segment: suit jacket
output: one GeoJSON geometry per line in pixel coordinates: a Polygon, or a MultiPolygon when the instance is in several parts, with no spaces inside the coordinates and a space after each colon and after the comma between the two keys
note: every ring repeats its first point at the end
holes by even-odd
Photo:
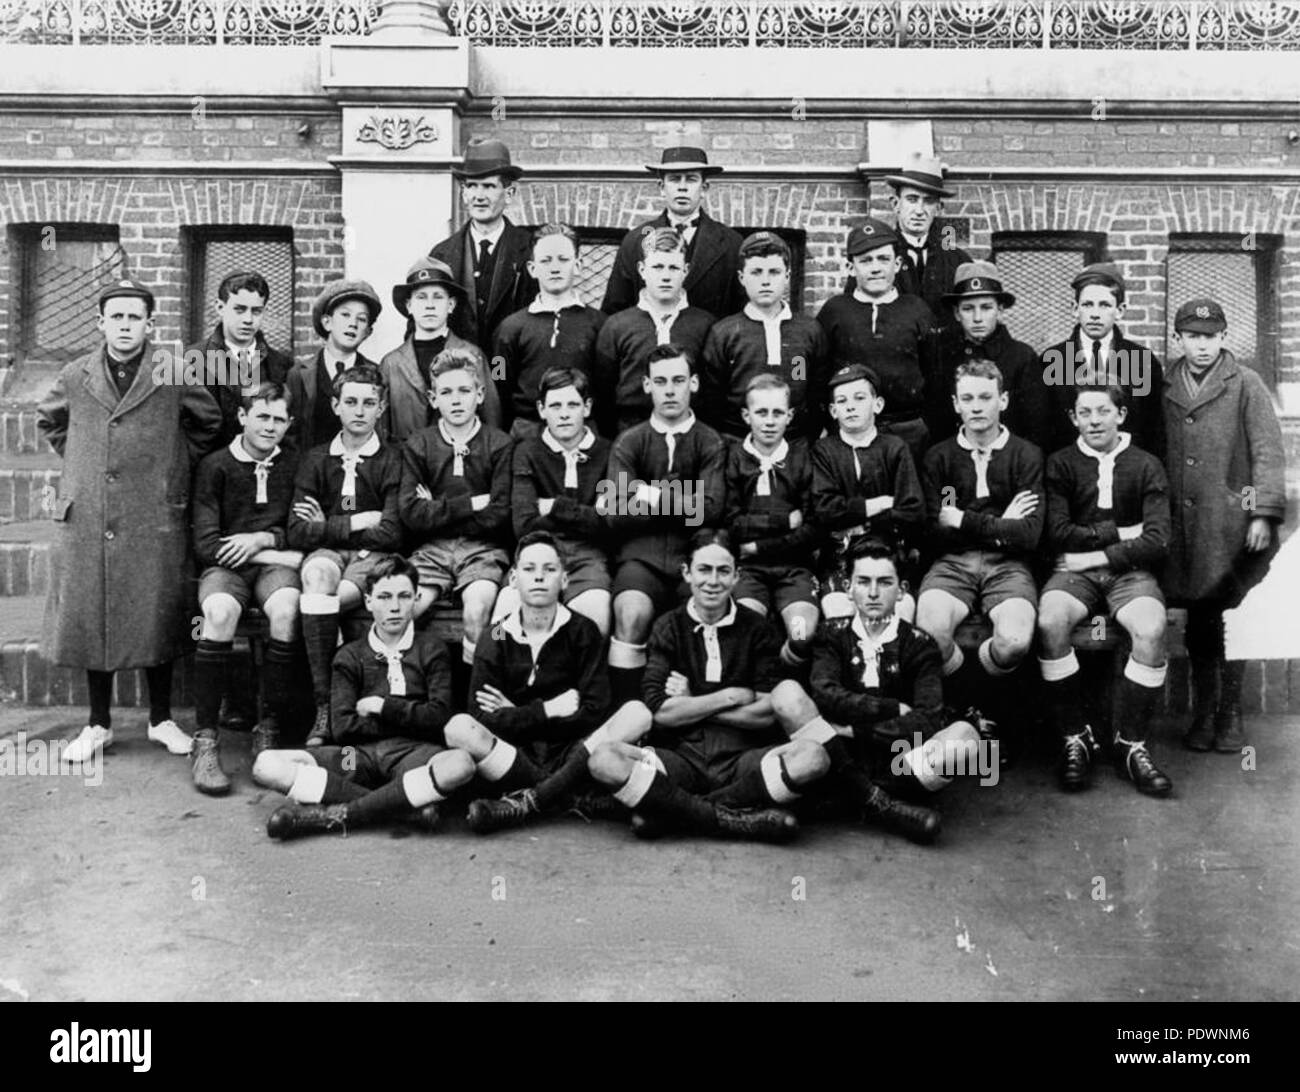
{"type": "MultiPolygon", "coordinates": [[[[380,423],[380,429],[386,443],[399,444],[429,424],[429,406],[426,382],[419,372],[412,339],[408,338],[402,344],[385,355],[379,364],[388,386],[388,408],[380,423]]],[[[495,383],[490,378],[485,357],[476,345],[449,331],[444,349],[468,350],[478,359],[480,378],[484,385],[484,401],[479,410],[484,423],[500,428],[501,422],[500,400],[495,383]]]]}
{"type": "MultiPolygon", "coordinates": [[[[311,357],[295,364],[289,373],[286,383],[291,399],[292,421],[286,437],[285,445],[304,455],[313,447],[332,440],[333,436],[314,436],[313,431],[314,409],[318,393],[316,387],[318,366],[323,354],[323,348],[311,357]]],[[[375,366],[375,362],[358,353],[353,364],[375,366]]],[[[331,397],[330,392],[326,392],[325,397],[331,397]]]]}
{"type": "MultiPolygon", "coordinates": [[[[219,322],[206,339],[187,348],[186,356],[195,351],[203,359],[207,389],[217,402],[222,415],[222,427],[216,443],[217,447],[225,446],[236,436],[242,433],[237,414],[241,406],[242,384],[237,381],[238,371],[236,361],[225,361],[226,342],[219,322]]],[[[258,361],[258,378],[263,382],[269,381],[285,384],[293,363],[290,356],[271,347],[260,330],[255,338],[258,361]]]]}
{"type": "Polygon", "coordinates": [[[447,263],[468,294],[467,306],[458,306],[452,317],[455,331],[479,347],[486,356],[490,352],[497,326],[508,315],[527,306],[538,295],[538,283],[528,272],[527,264],[531,257],[532,234],[528,229],[515,225],[506,217],[504,231],[498,241],[491,287],[485,316],[478,316],[473,273],[473,245],[466,245],[471,231],[468,223],[459,230],[433,247],[428,256],[447,263]]]}
{"type": "MultiPolygon", "coordinates": [[[[741,310],[747,300],[737,275],[738,253],[742,237],[701,210],[685,283],[685,290],[690,305],[718,316],[727,316],[741,310]]],[[[659,216],[635,227],[626,234],[620,245],[601,308],[606,313],[612,315],[637,303],[643,283],[637,272],[637,265],[642,260],[641,241],[646,229],[669,227],[667,212],[661,212],[659,216]]]]}

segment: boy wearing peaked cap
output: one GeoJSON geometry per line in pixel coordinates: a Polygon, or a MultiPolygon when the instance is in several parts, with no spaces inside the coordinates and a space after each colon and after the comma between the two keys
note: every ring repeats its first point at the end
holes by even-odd
{"type": "Polygon", "coordinates": [[[816,317],[827,334],[834,369],[859,364],[868,365],[881,381],[877,395],[883,399],[885,408],[879,423],[882,431],[896,434],[907,443],[914,461],[919,463],[928,444],[928,430],[925,421],[927,376],[932,373],[931,355],[932,333],[936,326],[934,314],[920,297],[901,294],[896,282],[901,265],[901,238],[891,226],[870,218],[847,233],[845,253],[856,283],[852,293],[830,298],[816,317]]]}
{"type": "Polygon", "coordinates": [[[1074,442],[1077,435],[1070,418],[1076,387],[1105,382],[1122,386],[1130,404],[1123,428],[1141,448],[1164,460],[1166,447],[1165,422],[1161,406],[1163,373],[1160,360],[1149,348],[1124,336],[1118,324],[1125,311],[1126,285],[1118,266],[1110,261],[1089,265],[1072,279],[1076,325],[1069,339],[1042,352],[1041,365],[1049,409],[1044,451],[1053,452],[1074,442]]]}
{"type": "Polygon", "coordinates": [[[1278,547],[1278,528],[1285,514],[1285,458],[1281,430],[1270,392],[1254,369],[1241,365],[1225,346],[1228,334],[1224,310],[1214,299],[1200,298],[1185,303],[1175,315],[1175,340],[1184,355],[1171,365],[1163,386],[1172,529],[1165,587],[1171,600],[1188,604],[1186,641],[1193,671],[1194,718],[1184,741],[1189,750],[1239,753],[1245,742],[1240,700],[1245,661],[1225,659],[1223,611],[1238,606],[1246,593],[1263,578],[1278,547]]]}
{"type": "Polygon", "coordinates": [[[914,151],[899,172],[885,176],[884,180],[893,190],[891,201],[902,246],[898,284],[900,292],[921,297],[937,315],[944,315],[942,296],[951,290],[957,278],[958,267],[972,260],[968,253],[955,246],[946,246],[942,231],[936,227],[936,219],[942,208],[942,199],[955,195],[945,185],[946,168],[937,157],[914,151]]]}
{"type": "Polygon", "coordinates": [[[704,150],[692,147],[666,147],[658,164],[646,164],[646,169],[657,176],[660,193],[664,200],[664,211],[658,216],[631,229],[621,242],[601,309],[611,315],[635,304],[644,282],[637,269],[642,236],[652,229],[670,227],[683,237],[689,269],[684,286],[689,304],[716,316],[731,315],[745,304],[745,296],[735,276],[741,235],[710,217],[702,206],[712,178],[722,173],[724,168],[709,163],[704,150]]]}
{"type": "Polygon", "coordinates": [[[367,281],[340,279],[326,284],[312,305],[312,327],[325,344],[310,361],[300,362],[290,371],[287,384],[294,417],[286,443],[304,455],[315,446],[330,440],[339,432],[339,420],[332,407],[335,380],[344,372],[356,366],[377,367],[374,363],[359,352],[359,345],[366,340],[383,306],[374,288],[367,281]]]}
{"type": "Polygon", "coordinates": [[[956,372],[960,366],[978,358],[997,364],[1009,402],[1002,419],[1012,433],[1042,446],[1049,410],[1037,351],[1012,337],[1002,319],[1004,311],[1015,304],[1015,296],[1004,288],[997,268],[992,262],[974,261],[959,265],[953,290],[942,297],[943,308],[955,321],[935,334],[934,371],[927,386],[927,420],[931,445],[955,435],[959,418],[952,409],[956,372]]]}
{"type": "Polygon", "coordinates": [[[445,349],[464,350],[477,356],[485,393],[482,416],[487,424],[499,427],[501,416],[500,403],[495,384],[491,383],[487,363],[478,347],[452,331],[455,318],[467,304],[465,291],[445,263],[431,258],[422,258],[409,269],[403,283],[393,286],[391,295],[396,310],[408,319],[407,335],[403,344],[382,357],[380,367],[389,388],[389,399],[384,428],[388,442],[398,445],[414,433],[434,422],[435,413],[429,399],[429,369],[434,359],[445,349]]]}
{"type": "Polygon", "coordinates": [[[531,231],[512,223],[503,213],[516,193],[516,183],[524,171],[512,163],[508,147],[498,139],[476,138],[469,143],[460,166],[451,169],[460,182],[462,200],[468,219],[463,228],[434,246],[428,256],[447,264],[466,292],[468,304],[462,333],[485,352],[491,348],[498,326],[509,315],[527,306],[538,293],[537,282],[528,269],[531,247],[531,231]]]}

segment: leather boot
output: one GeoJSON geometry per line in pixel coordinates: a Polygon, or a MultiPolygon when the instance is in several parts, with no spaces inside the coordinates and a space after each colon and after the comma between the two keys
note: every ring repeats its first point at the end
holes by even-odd
{"type": "Polygon", "coordinates": [[[347,805],[297,805],[289,804],[278,808],[268,819],[267,832],[270,837],[282,840],[287,840],[315,833],[347,833],[347,805]]]}
{"type": "Polygon", "coordinates": [[[920,844],[931,844],[940,834],[941,821],[939,813],[933,809],[901,802],[873,784],[870,791],[863,798],[863,820],[873,821],[920,844]]]}
{"type": "Polygon", "coordinates": [[[1246,665],[1244,661],[1224,661],[1220,668],[1220,689],[1213,727],[1213,749],[1221,753],[1239,753],[1246,743],[1246,738],[1241,709],[1241,690],[1246,665]]]}
{"type": "Polygon", "coordinates": [[[220,766],[218,741],[215,735],[199,734],[194,738],[191,758],[192,766],[192,779],[199,791],[209,795],[224,795],[230,791],[231,782],[220,766]]]}
{"type": "Polygon", "coordinates": [[[1219,661],[1216,657],[1194,656],[1189,660],[1192,679],[1193,707],[1191,724],[1183,739],[1184,746],[1192,751],[1207,752],[1213,748],[1215,735],[1214,724],[1216,707],[1219,700],[1219,661]]]}
{"type": "Polygon", "coordinates": [[[526,788],[508,794],[498,799],[480,799],[472,801],[467,810],[467,824],[475,833],[484,834],[511,827],[521,826],[540,813],[534,789],[526,788]]]}
{"type": "Polygon", "coordinates": [[[1064,740],[1059,775],[1061,786],[1067,791],[1077,791],[1087,787],[1090,779],[1091,763],[1097,752],[1098,748],[1090,726],[1085,725],[1079,733],[1067,736],[1064,740]]]}
{"type": "Polygon", "coordinates": [[[720,805],[714,805],[717,816],[719,835],[751,840],[779,843],[787,842],[798,836],[799,824],[794,815],[780,808],[771,808],[748,810],[737,810],[720,805]]]}

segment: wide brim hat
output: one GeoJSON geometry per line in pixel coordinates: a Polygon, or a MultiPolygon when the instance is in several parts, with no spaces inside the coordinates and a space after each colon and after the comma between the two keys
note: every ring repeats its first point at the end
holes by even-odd
{"type": "Polygon", "coordinates": [[[426,257],[418,261],[408,270],[404,283],[392,286],[391,297],[394,305],[398,312],[405,317],[409,317],[409,300],[411,295],[417,288],[425,286],[440,286],[456,293],[458,298],[462,300],[466,298],[467,294],[464,288],[456,279],[448,265],[440,260],[426,257]]]}
{"type": "Polygon", "coordinates": [[[507,184],[515,181],[523,175],[523,169],[513,164],[508,147],[502,141],[489,138],[475,138],[466,148],[462,163],[451,167],[451,173],[458,178],[480,178],[499,174],[507,184]]]}
{"type": "Polygon", "coordinates": [[[942,197],[953,197],[955,192],[945,187],[945,165],[936,157],[919,152],[914,152],[909,155],[900,171],[884,176],[884,180],[887,184],[897,187],[909,186],[942,197]]]}
{"type": "Polygon", "coordinates": [[[981,296],[994,296],[1003,307],[1012,307],[1015,302],[1015,296],[1003,287],[998,270],[992,263],[983,261],[961,263],[955,272],[953,290],[942,295],[941,301],[945,306],[959,303],[962,299],[981,296]]]}
{"type": "Polygon", "coordinates": [[[382,310],[382,304],[374,288],[367,281],[340,279],[326,285],[313,303],[311,316],[313,328],[319,337],[323,339],[327,337],[327,332],[322,323],[323,318],[341,303],[351,299],[358,299],[366,304],[370,313],[370,321],[372,326],[382,310]]]}
{"type": "Polygon", "coordinates": [[[659,164],[644,164],[647,170],[655,174],[674,172],[697,171],[706,177],[723,173],[724,168],[718,165],[710,164],[703,149],[685,146],[665,148],[659,164]]]}

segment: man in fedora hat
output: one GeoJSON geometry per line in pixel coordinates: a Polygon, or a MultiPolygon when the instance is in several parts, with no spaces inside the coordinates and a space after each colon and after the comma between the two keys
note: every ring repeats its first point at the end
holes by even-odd
{"type": "Polygon", "coordinates": [[[477,346],[451,331],[452,319],[467,303],[465,290],[446,263],[427,257],[419,260],[409,269],[403,283],[393,286],[391,295],[395,307],[408,321],[406,341],[383,357],[379,365],[388,385],[389,397],[383,430],[389,443],[399,444],[412,434],[433,423],[435,415],[430,400],[430,365],[445,348],[463,350],[476,357],[485,394],[482,417],[487,424],[499,428],[501,417],[500,403],[495,384],[490,382],[486,359],[477,346]]]}
{"type": "Polygon", "coordinates": [[[331,406],[334,380],[346,370],[359,365],[376,366],[359,352],[358,347],[368,336],[383,306],[373,287],[367,281],[340,279],[326,284],[312,305],[312,327],[325,344],[310,361],[297,363],[289,373],[287,381],[294,416],[286,443],[304,454],[317,444],[330,441],[339,431],[338,419],[331,406]]]}
{"type": "Polygon", "coordinates": [[[689,304],[719,318],[739,311],[747,301],[736,272],[741,235],[710,217],[701,207],[712,177],[722,173],[723,167],[709,164],[704,150],[690,147],[665,148],[659,164],[646,164],[646,169],[656,175],[665,206],[660,215],[629,230],[620,245],[601,309],[611,315],[636,304],[644,284],[637,267],[642,258],[641,239],[646,232],[667,226],[677,230],[685,242],[688,267],[684,287],[689,304]]]}
{"type": "Polygon", "coordinates": [[[1049,410],[1037,353],[1030,346],[1013,338],[1002,320],[1004,310],[1014,305],[1016,297],[1003,286],[997,267],[990,261],[971,261],[958,266],[953,290],[941,296],[942,310],[956,321],[937,332],[932,362],[934,373],[928,380],[926,416],[932,445],[957,433],[957,420],[952,401],[956,371],[961,364],[983,358],[996,364],[1003,377],[1003,389],[1008,395],[1008,407],[1001,417],[1012,433],[1030,440],[1041,447],[1046,441],[1045,426],[1049,410]]]}
{"type": "Polygon", "coordinates": [[[941,306],[941,297],[953,287],[957,266],[971,261],[971,257],[935,228],[935,221],[942,207],[942,199],[955,195],[944,184],[945,165],[934,156],[913,152],[899,172],[885,176],[884,180],[892,189],[891,206],[895,214],[897,229],[902,241],[900,252],[902,263],[897,282],[900,293],[918,295],[940,316],[947,310],[941,306]]]}
{"type": "Polygon", "coordinates": [[[469,142],[462,164],[451,171],[460,180],[462,200],[468,219],[462,228],[433,247],[429,256],[448,265],[466,293],[467,301],[460,333],[486,353],[490,350],[497,327],[505,317],[525,307],[537,296],[538,286],[527,267],[531,254],[531,232],[512,223],[503,213],[516,192],[515,184],[524,171],[512,164],[509,150],[502,141],[477,137],[469,142]]]}

